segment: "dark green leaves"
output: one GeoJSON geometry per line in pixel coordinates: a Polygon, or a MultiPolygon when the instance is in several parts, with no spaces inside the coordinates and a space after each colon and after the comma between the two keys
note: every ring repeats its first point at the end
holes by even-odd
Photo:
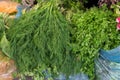
{"type": "Polygon", "coordinates": [[[11,51],[13,57],[17,64],[19,71],[24,73],[26,71],[31,71],[36,68],[37,68],[38,65],[41,65],[41,68],[43,68],[42,65],[44,65],[45,66],[43,70],[47,68],[51,68],[52,71],[55,66],[59,72],[60,71],[64,72],[64,70],[62,70],[62,66],[64,66],[67,64],[63,64],[64,60],[69,56],[66,55],[69,55],[69,35],[68,26],[69,26],[67,22],[64,18],[63,16],[58,10],[54,2],[48,1],[50,2],[43,2],[40,7],[36,10],[32,10],[24,15],[14,23],[13,24],[8,33],[8,37],[11,43],[12,50],[11,51]]]}

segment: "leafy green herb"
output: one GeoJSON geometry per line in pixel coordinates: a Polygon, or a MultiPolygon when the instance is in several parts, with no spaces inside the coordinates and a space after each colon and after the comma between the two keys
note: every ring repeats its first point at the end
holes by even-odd
{"type": "Polygon", "coordinates": [[[80,62],[77,63],[81,63],[81,66],[79,66],[80,70],[81,71],[89,75],[90,79],[90,80],[94,80],[95,73],[94,70],[94,60],[97,56],[98,54],[98,50],[101,48],[107,49],[111,49],[119,45],[120,42],[119,31],[116,31],[115,16],[114,18],[113,13],[104,7],[103,8],[99,8],[93,7],[95,8],[91,8],[91,9],[84,12],[78,12],[74,14],[71,21],[74,25],[72,32],[72,39],[71,39],[73,43],[73,53],[75,53],[78,58],[79,60],[80,58],[80,62]]]}
{"type": "MultiPolygon", "coordinates": [[[[56,0],[49,0],[51,1],[41,3],[39,7],[35,10],[31,10],[30,12],[25,14],[19,19],[14,22],[7,34],[8,37],[11,44],[11,52],[13,57],[16,62],[19,71],[24,73],[24,72],[28,71],[26,72],[32,71],[39,66],[43,70],[49,68],[51,68],[51,72],[55,73],[54,72],[54,67],[56,67],[58,72],[64,72],[65,70],[70,71],[66,68],[63,69],[66,65],[64,61],[69,58],[68,55],[70,55],[69,52],[70,48],[69,47],[69,34],[68,27],[69,27],[68,23],[63,16],[58,10],[58,8],[56,4],[56,0]]],[[[67,62],[69,63],[68,60],[67,62]]]]}

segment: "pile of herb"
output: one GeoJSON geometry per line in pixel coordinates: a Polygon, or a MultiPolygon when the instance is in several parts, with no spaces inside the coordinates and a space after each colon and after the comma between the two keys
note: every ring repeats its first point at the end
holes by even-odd
{"type": "Polygon", "coordinates": [[[70,48],[69,45],[69,29],[68,31],[69,26],[68,22],[66,20],[63,16],[59,11],[58,5],[56,0],[52,0],[48,1],[45,1],[38,4],[40,6],[36,8],[35,9],[28,12],[15,21],[13,23],[7,34],[7,36],[11,44],[11,55],[12,57],[15,61],[18,68],[18,71],[22,73],[27,72],[33,71],[35,69],[39,66],[40,69],[41,67],[41,70],[46,70],[44,69],[50,68],[53,73],[61,72],[65,72],[70,71],[68,67],[69,67],[69,60],[71,60],[71,56],[69,53],[70,48]]]}
{"type": "Polygon", "coordinates": [[[102,7],[104,8],[98,8],[94,7],[84,12],[82,12],[80,11],[74,14],[71,21],[74,25],[74,26],[71,31],[72,31],[72,37],[71,39],[73,43],[72,45],[74,46],[73,49],[73,53],[75,53],[78,58],[79,59],[80,59],[81,66],[79,67],[81,71],[89,75],[90,79],[90,80],[94,80],[95,75],[94,64],[94,60],[97,56],[98,55],[98,51],[100,48],[105,49],[111,49],[118,46],[120,42],[120,38],[119,31],[116,30],[116,26],[115,17],[113,16],[113,12],[109,10],[104,6],[102,7]]]}

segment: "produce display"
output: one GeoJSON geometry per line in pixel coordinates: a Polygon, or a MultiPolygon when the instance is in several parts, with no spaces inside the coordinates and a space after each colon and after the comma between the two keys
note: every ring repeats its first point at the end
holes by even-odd
{"type": "MultiPolygon", "coordinates": [[[[120,27],[119,22],[120,24],[119,16],[115,12],[115,7],[111,8],[112,4],[105,3],[107,6],[103,4],[98,7],[94,3],[90,5],[90,1],[86,0],[82,1],[83,0],[2,0],[0,3],[5,2],[7,3],[4,6],[0,5],[0,51],[7,59],[11,60],[16,63],[14,67],[16,70],[13,74],[12,78],[16,80],[70,80],[99,80],[103,79],[101,74],[98,69],[102,69],[101,72],[106,69],[98,67],[103,65],[99,63],[103,60],[99,56],[99,50],[102,49],[109,50],[118,46],[120,42],[120,37],[119,33],[120,27]],[[6,5],[14,6],[14,9],[10,7],[8,8],[6,5]],[[14,5],[9,5],[13,3],[18,3],[14,5]],[[14,14],[14,17],[11,17],[11,14],[14,14]],[[96,77],[100,77],[99,79],[96,77]]],[[[109,58],[108,55],[109,55],[111,59],[111,54],[107,54],[103,51],[104,56],[109,58]]],[[[117,10],[119,8],[117,3],[112,3],[117,6],[117,10]]],[[[4,64],[2,69],[7,69],[4,64]]],[[[110,61],[110,64],[115,62],[110,61]]],[[[119,60],[118,62],[114,64],[119,64],[119,60]]],[[[107,62],[106,58],[104,62],[107,62]]],[[[0,57],[0,61],[2,60],[0,57]]],[[[7,61],[4,62],[7,63],[7,61]]]]}

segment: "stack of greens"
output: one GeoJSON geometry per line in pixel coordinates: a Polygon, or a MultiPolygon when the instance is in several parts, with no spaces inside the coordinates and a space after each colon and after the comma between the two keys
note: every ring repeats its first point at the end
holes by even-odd
{"type": "Polygon", "coordinates": [[[70,68],[66,68],[70,65],[69,60],[71,60],[71,56],[69,52],[70,51],[69,42],[69,32],[68,28],[69,26],[67,22],[61,13],[59,12],[58,7],[56,0],[51,0],[49,1],[48,1],[40,3],[39,7],[36,8],[25,14],[14,22],[9,30],[7,34],[7,36],[11,44],[11,55],[12,57],[15,61],[18,68],[19,72],[23,73],[32,71],[38,67],[38,65],[40,69],[41,67],[41,71],[46,69],[49,68],[51,69],[52,73],[63,72],[69,73],[67,72],[70,71],[70,68]],[[69,65],[67,65],[68,63],[69,65]]]}
{"type": "Polygon", "coordinates": [[[94,60],[96,57],[98,53],[98,50],[101,48],[107,49],[111,49],[118,46],[120,42],[120,38],[119,31],[116,31],[115,17],[113,15],[112,11],[108,10],[104,5],[103,8],[97,8],[95,7],[90,9],[83,13],[84,12],[78,12],[73,15],[72,19],[72,23],[75,25],[72,31],[73,31],[72,36],[73,46],[73,53],[74,53],[79,57],[77,58],[81,60],[80,61],[79,63],[83,64],[80,67],[80,71],[84,72],[90,76],[90,80],[94,80],[95,73],[94,70],[94,60]]]}

